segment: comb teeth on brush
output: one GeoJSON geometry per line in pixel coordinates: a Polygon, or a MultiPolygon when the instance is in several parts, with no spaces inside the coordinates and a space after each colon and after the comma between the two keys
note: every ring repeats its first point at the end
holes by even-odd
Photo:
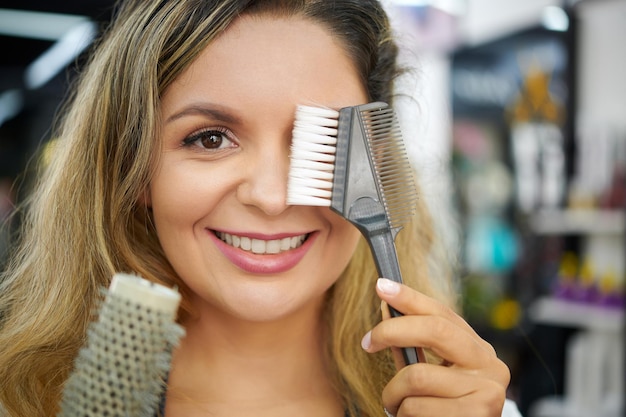
{"type": "MultiPolygon", "coordinates": [[[[359,229],[369,244],[379,275],[401,283],[402,279],[394,241],[397,234],[415,213],[417,190],[411,166],[402,138],[397,117],[392,108],[382,101],[344,108],[337,110],[308,106],[299,106],[296,111],[290,154],[290,166],[287,195],[287,205],[327,206],[344,217],[359,229]]],[[[415,348],[403,348],[403,353],[406,364],[416,363],[418,359],[415,348]]],[[[391,316],[401,316],[400,312],[390,307],[391,316]]]]}
{"type": "Polygon", "coordinates": [[[115,274],[103,301],[98,310],[98,318],[88,329],[86,345],[81,349],[75,363],[75,367],[64,388],[59,417],[128,417],[152,417],[156,415],[169,370],[172,350],[178,343],[184,332],[183,328],[174,322],[181,295],[176,291],[133,275],[115,274]]]}

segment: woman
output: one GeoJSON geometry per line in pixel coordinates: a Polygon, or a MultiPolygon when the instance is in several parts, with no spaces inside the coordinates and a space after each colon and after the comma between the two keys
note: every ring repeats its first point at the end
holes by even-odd
{"type": "Polygon", "coordinates": [[[178,319],[187,332],[173,356],[165,399],[165,416],[273,415],[328,416],[379,416],[384,412],[406,416],[501,415],[509,377],[508,368],[454,311],[454,296],[447,266],[437,259],[437,243],[426,208],[420,207],[414,223],[399,235],[398,245],[407,287],[378,278],[367,247],[354,227],[325,208],[285,205],[289,142],[296,104],[314,104],[336,108],[379,100],[392,102],[393,82],[400,72],[389,24],[381,5],[374,0],[158,1],[131,0],[122,5],[69,98],[57,133],[60,140],[30,199],[19,246],[3,277],[0,292],[0,381],[0,402],[11,416],[53,416],[57,410],[63,383],[70,373],[100,291],[117,271],[133,272],[155,282],[180,288],[184,298],[178,319]],[[398,357],[398,346],[421,346],[432,352],[430,362],[403,367],[398,357]],[[402,318],[380,320],[381,300],[406,313],[402,318]],[[286,244],[279,253],[266,253],[276,243],[286,244]]]}

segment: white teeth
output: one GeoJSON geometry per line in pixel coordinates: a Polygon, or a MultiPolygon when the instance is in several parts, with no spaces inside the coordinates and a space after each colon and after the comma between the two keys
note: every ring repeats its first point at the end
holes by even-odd
{"type": "Polygon", "coordinates": [[[265,245],[266,249],[266,253],[272,254],[276,254],[280,252],[281,248],[281,240],[270,240],[272,241],[267,241],[265,245]]]}
{"type": "MultiPolygon", "coordinates": [[[[257,253],[260,254],[265,253],[266,249],[266,245],[264,241],[257,239],[252,239],[251,242],[251,246],[250,248],[253,253],[257,253]]],[[[245,249],[243,246],[242,244],[242,248],[245,249]]]]}
{"type": "Polygon", "coordinates": [[[275,254],[300,247],[308,235],[303,235],[271,240],[252,239],[244,236],[239,236],[217,231],[216,235],[227,244],[237,248],[257,254],[275,254]]]}

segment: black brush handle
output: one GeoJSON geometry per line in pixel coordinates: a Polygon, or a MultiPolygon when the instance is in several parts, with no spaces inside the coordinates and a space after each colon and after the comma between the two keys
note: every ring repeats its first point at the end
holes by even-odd
{"type": "MultiPolygon", "coordinates": [[[[370,234],[366,237],[370,246],[374,260],[379,276],[390,279],[398,283],[402,283],[402,279],[392,232],[388,229],[370,234]]],[[[413,347],[402,347],[402,354],[406,365],[414,364],[419,362],[417,349],[413,347]]],[[[392,317],[399,317],[404,314],[389,305],[388,305],[389,310],[392,317]]]]}
{"type": "MultiPolygon", "coordinates": [[[[396,232],[391,227],[385,210],[379,201],[368,197],[364,197],[356,200],[351,206],[348,218],[361,232],[369,244],[376,268],[380,277],[384,277],[399,283],[403,282],[400,269],[394,240],[396,232]]],[[[414,364],[419,362],[417,351],[416,347],[403,347],[402,352],[404,359],[406,365],[414,364]]],[[[389,307],[390,313],[392,317],[398,317],[404,314],[390,306],[389,307]]]]}

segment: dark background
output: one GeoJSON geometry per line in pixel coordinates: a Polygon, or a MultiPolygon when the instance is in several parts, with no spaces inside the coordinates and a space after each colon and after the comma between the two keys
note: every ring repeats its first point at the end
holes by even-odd
{"type": "MultiPolygon", "coordinates": [[[[78,65],[79,59],[69,65],[66,71],[62,71],[44,85],[36,89],[30,89],[25,86],[24,77],[26,68],[43,53],[54,45],[54,40],[34,39],[0,34],[0,48],[4,53],[0,54],[0,95],[9,91],[16,91],[21,95],[23,104],[19,113],[0,125],[0,177],[14,178],[23,172],[28,162],[41,144],[49,139],[49,127],[72,77],[72,67],[78,65]]],[[[100,30],[111,17],[115,4],[115,0],[67,0],[61,1],[39,0],[0,0],[0,9],[7,9],[48,12],[84,16],[95,22],[100,30]]]]}

